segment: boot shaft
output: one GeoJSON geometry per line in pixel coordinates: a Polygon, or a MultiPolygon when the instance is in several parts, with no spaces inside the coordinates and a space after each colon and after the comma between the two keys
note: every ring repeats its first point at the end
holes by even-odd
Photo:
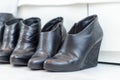
{"type": "Polygon", "coordinates": [[[55,18],[51,20],[47,23],[45,25],[41,31],[39,39],[39,41],[38,50],[37,48],[38,52],[42,51],[46,51],[51,55],[52,53],[52,55],[56,53],[58,51],[62,44],[64,40],[66,35],[66,31],[63,25],[63,18],[62,17],[59,17],[55,18]]]}
{"type": "Polygon", "coordinates": [[[4,49],[6,48],[10,49],[14,49],[17,43],[20,32],[20,22],[23,20],[21,19],[13,19],[5,23],[4,33],[2,47],[0,48],[4,49]]]}
{"type": "Polygon", "coordinates": [[[5,22],[6,22],[14,18],[14,16],[12,14],[8,13],[0,13],[0,48],[3,40],[4,27],[5,22]]]}
{"type": "Polygon", "coordinates": [[[68,34],[63,44],[61,50],[60,48],[59,53],[64,52],[68,52],[71,54],[75,53],[74,54],[74,55],[79,56],[80,56],[80,53],[86,53],[86,50],[90,49],[91,46],[95,44],[101,40],[102,40],[103,34],[103,32],[100,25],[99,24],[98,20],[97,15],[91,15],[93,16],[89,16],[82,20],[77,23],[75,23],[73,27],[72,27],[68,33],[68,34]]]}
{"type": "Polygon", "coordinates": [[[40,21],[40,19],[38,18],[34,18],[36,17],[32,18],[34,17],[27,19],[21,22],[20,36],[18,41],[17,48],[25,48],[23,49],[35,47],[37,46],[39,37],[41,24],[40,21]]]}

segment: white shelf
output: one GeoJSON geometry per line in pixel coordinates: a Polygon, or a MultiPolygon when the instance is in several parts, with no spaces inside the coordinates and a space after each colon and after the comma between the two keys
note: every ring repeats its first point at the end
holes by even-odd
{"type": "Polygon", "coordinates": [[[0,64],[0,71],[1,77],[0,75],[0,80],[119,80],[120,78],[120,66],[115,65],[99,64],[98,65],[98,66],[93,68],[79,71],[73,72],[49,72],[42,70],[37,71],[33,71],[26,67],[15,67],[11,65],[7,64],[0,64]]]}

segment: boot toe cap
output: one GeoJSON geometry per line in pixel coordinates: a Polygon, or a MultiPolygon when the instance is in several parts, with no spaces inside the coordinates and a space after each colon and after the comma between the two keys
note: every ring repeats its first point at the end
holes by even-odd
{"type": "Polygon", "coordinates": [[[23,57],[19,55],[11,55],[10,59],[10,63],[16,66],[19,65],[23,66],[26,65],[27,65],[27,60],[23,57]]]}
{"type": "Polygon", "coordinates": [[[43,65],[44,61],[48,58],[48,53],[47,53],[43,51],[42,51],[38,53],[35,53],[35,55],[33,55],[31,59],[30,59],[28,63],[28,67],[33,70],[39,70],[43,69],[43,65]]]}
{"type": "Polygon", "coordinates": [[[69,56],[63,55],[57,55],[59,56],[55,56],[51,58],[46,60],[44,63],[44,69],[48,71],[62,72],[74,71],[79,69],[79,66],[78,68],[76,62],[77,58],[72,59],[74,58],[69,56]]]}
{"type": "Polygon", "coordinates": [[[0,63],[9,63],[10,53],[10,52],[2,50],[1,52],[0,50],[0,63]]]}
{"type": "Polygon", "coordinates": [[[57,59],[47,59],[44,63],[44,69],[48,71],[61,71],[67,68],[66,66],[68,65],[67,61],[65,61],[57,59]]]}
{"type": "Polygon", "coordinates": [[[0,56],[0,63],[9,63],[9,57],[7,56],[0,56]]]}
{"type": "Polygon", "coordinates": [[[45,61],[38,58],[33,58],[31,59],[30,59],[28,63],[28,67],[33,70],[42,70],[43,68],[43,62],[45,61]]]}

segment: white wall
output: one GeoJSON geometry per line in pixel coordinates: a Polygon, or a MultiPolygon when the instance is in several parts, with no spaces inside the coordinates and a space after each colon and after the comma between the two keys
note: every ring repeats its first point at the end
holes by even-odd
{"type": "Polygon", "coordinates": [[[18,3],[17,5],[18,0],[1,0],[0,3],[0,13],[11,13],[16,16],[17,12],[17,7],[18,3]]]}

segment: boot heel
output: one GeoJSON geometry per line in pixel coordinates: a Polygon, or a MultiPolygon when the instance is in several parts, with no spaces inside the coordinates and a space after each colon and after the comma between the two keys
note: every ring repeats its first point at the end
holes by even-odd
{"type": "Polygon", "coordinates": [[[82,67],[81,65],[80,69],[84,69],[97,66],[98,61],[98,57],[99,53],[102,40],[100,40],[100,41],[93,46],[93,47],[88,53],[87,57],[85,57],[82,64],[81,63],[82,67]]]}

